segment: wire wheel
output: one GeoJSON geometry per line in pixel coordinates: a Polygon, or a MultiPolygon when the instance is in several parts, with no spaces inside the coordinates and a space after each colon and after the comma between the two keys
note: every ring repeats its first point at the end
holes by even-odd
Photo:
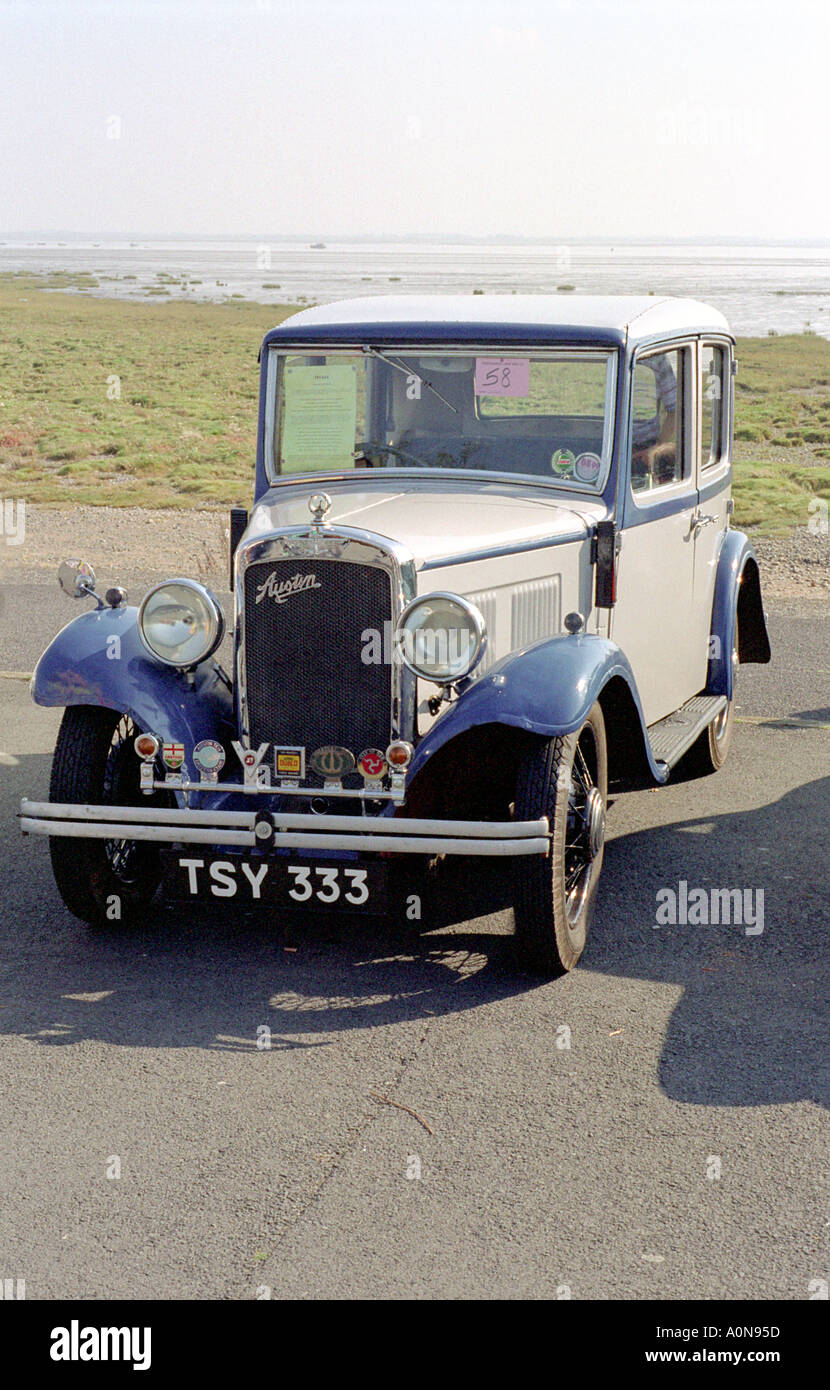
{"type": "MultiPolygon", "coordinates": [[[[103,707],[76,706],[65,710],[54,754],[50,787],[50,801],[58,803],[125,806],[170,804],[169,795],[163,791],[145,799],[140,789],[139,761],[132,744],[140,730],[129,716],[103,707]]],[[[51,836],[49,842],[54,877],[63,901],[73,914],[91,925],[110,925],[139,918],[156,894],[162,871],[157,845],[144,841],[51,836]]]]}
{"type": "Polygon", "coordinates": [[[553,977],[573,968],[585,947],[603,861],[607,791],[607,750],[604,723],[600,706],[595,703],[581,727],[574,734],[547,740],[535,740],[528,748],[518,768],[514,813],[516,820],[535,819],[545,814],[550,825],[550,853],[546,856],[529,856],[516,859],[514,909],[517,944],[525,961],[533,969],[553,977]]]}
{"type": "MultiPolygon", "coordinates": [[[[123,805],[138,805],[140,795],[135,771],[136,759],[132,744],[134,738],[140,732],[128,715],[122,715],[113,732],[104,770],[102,796],[102,804],[123,805]]],[[[138,842],[126,840],[106,840],[104,844],[104,850],[113,876],[124,884],[134,884],[139,880],[141,870],[138,842]]]]}
{"type": "Polygon", "coordinates": [[[572,930],[576,929],[590,899],[594,880],[600,871],[597,862],[604,843],[605,821],[605,803],[603,795],[596,783],[598,764],[595,731],[589,723],[579,733],[571,770],[567,817],[565,852],[565,886],[567,919],[572,930]]]}

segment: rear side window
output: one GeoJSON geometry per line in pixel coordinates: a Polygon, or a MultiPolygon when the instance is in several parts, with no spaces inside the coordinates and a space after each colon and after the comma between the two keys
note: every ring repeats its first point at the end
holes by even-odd
{"type": "Polygon", "coordinates": [[[723,345],[701,344],[701,451],[700,464],[704,470],[720,463],[726,451],[727,430],[726,425],[726,413],[728,409],[729,380],[727,376],[728,355],[723,345]]]}
{"type": "Polygon", "coordinates": [[[633,376],[632,449],[631,481],[633,492],[642,493],[670,485],[689,476],[687,398],[688,348],[676,348],[640,358],[636,361],[633,376]]]}

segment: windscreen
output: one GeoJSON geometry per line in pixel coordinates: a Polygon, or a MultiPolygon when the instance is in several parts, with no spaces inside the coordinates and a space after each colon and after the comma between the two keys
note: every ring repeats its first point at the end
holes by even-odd
{"type": "Polygon", "coordinates": [[[604,485],[610,454],[616,354],[599,350],[514,351],[508,356],[471,350],[377,349],[319,351],[272,349],[269,361],[268,417],[273,475],[337,474],[355,469],[390,470],[466,470],[493,474],[530,476],[580,490],[597,491],[604,485]]]}

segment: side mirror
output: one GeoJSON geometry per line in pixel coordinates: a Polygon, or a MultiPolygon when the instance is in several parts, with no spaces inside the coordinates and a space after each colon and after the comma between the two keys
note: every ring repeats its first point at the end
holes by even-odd
{"type": "Polygon", "coordinates": [[[80,560],[65,560],[60,566],[58,572],[58,582],[64,593],[75,599],[93,595],[95,591],[96,579],[93,569],[88,563],[80,560]]]}

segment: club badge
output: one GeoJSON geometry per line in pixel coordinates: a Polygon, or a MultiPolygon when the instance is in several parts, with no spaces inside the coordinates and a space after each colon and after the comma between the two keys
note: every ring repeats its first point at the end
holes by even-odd
{"type": "Polygon", "coordinates": [[[314,751],[310,758],[310,767],[327,782],[337,782],[355,769],[355,760],[353,755],[349,750],[339,746],[324,746],[314,751]]]}
{"type": "Polygon", "coordinates": [[[366,783],[378,783],[385,773],[387,766],[386,759],[383,753],[377,749],[368,749],[361,753],[357,761],[357,768],[366,783]]]}
{"type": "Polygon", "coordinates": [[[305,747],[299,746],[274,746],[274,769],[277,780],[284,783],[292,783],[302,781],[305,776],[305,747]]]}
{"type": "Polygon", "coordinates": [[[218,741],[211,739],[205,739],[197,743],[193,750],[193,762],[199,772],[201,782],[214,783],[218,782],[219,774],[225,763],[225,755],[223,747],[218,741]]]}
{"type": "Polygon", "coordinates": [[[172,742],[164,742],[162,745],[162,759],[165,766],[170,772],[178,772],[181,768],[184,761],[185,753],[185,748],[182,743],[172,742]]]}
{"type": "Polygon", "coordinates": [[[239,741],[233,740],[232,747],[242,763],[244,778],[244,785],[249,786],[270,786],[270,769],[266,766],[261,765],[269,746],[267,742],[262,743],[256,751],[244,747],[239,741]]]}

